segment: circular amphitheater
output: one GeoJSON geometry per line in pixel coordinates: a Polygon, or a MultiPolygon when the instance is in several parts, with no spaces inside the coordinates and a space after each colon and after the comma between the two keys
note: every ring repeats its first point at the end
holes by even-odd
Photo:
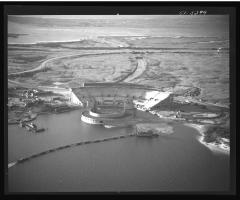
{"type": "Polygon", "coordinates": [[[76,88],[72,88],[72,91],[84,107],[87,108],[82,114],[81,118],[84,122],[92,124],[103,124],[110,123],[116,121],[123,121],[133,117],[135,108],[144,107],[145,109],[149,109],[168,97],[170,93],[166,92],[162,92],[154,88],[149,87],[141,85],[126,83],[85,83],[80,87],[76,88]]]}

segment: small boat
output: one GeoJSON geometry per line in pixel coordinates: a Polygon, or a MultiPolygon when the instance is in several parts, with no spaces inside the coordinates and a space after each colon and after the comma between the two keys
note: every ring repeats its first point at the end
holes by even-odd
{"type": "Polygon", "coordinates": [[[39,128],[41,129],[36,129],[35,132],[41,132],[45,131],[45,128],[39,128]]]}
{"type": "Polygon", "coordinates": [[[38,128],[37,127],[35,124],[31,123],[26,123],[25,126],[28,131],[34,131],[38,128]]]}

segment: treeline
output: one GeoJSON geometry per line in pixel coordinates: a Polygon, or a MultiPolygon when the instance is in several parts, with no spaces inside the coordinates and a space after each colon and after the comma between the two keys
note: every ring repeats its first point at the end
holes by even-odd
{"type": "Polygon", "coordinates": [[[229,128],[218,126],[209,126],[206,132],[205,133],[204,141],[208,143],[213,142],[217,142],[218,144],[218,139],[221,138],[225,138],[229,139],[230,137],[230,132],[229,128]]]}

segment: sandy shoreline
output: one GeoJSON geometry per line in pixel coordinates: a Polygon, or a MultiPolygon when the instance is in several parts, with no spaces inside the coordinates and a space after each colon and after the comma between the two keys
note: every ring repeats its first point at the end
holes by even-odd
{"type": "Polygon", "coordinates": [[[194,128],[199,132],[201,136],[198,137],[198,141],[205,146],[211,150],[212,152],[217,153],[223,153],[229,155],[230,153],[230,148],[228,147],[224,147],[225,145],[221,143],[221,144],[212,143],[208,143],[204,142],[204,138],[205,134],[204,135],[205,130],[205,126],[204,125],[196,124],[186,123],[183,125],[194,128]]]}

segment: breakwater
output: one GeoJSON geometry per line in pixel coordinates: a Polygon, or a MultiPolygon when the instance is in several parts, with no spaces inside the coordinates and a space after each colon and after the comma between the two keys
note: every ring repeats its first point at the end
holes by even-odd
{"type": "Polygon", "coordinates": [[[29,156],[22,158],[19,159],[13,162],[9,163],[8,164],[8,168],[12,167],[18,164],[31,160],[31,159],[45,155],[49,153],[55,152],[60,150],[65,149],[72,147],[74,147],[87,144],[103,142],[113,140],[125,138],[135,136],[135,133],[132,133],[132,134],[116,136],[107,138],[99,139],[96,140],[82,141],[67,145],[57,147],[50,149],[47,150],[39,153],[33,154],[29,156]]]}

